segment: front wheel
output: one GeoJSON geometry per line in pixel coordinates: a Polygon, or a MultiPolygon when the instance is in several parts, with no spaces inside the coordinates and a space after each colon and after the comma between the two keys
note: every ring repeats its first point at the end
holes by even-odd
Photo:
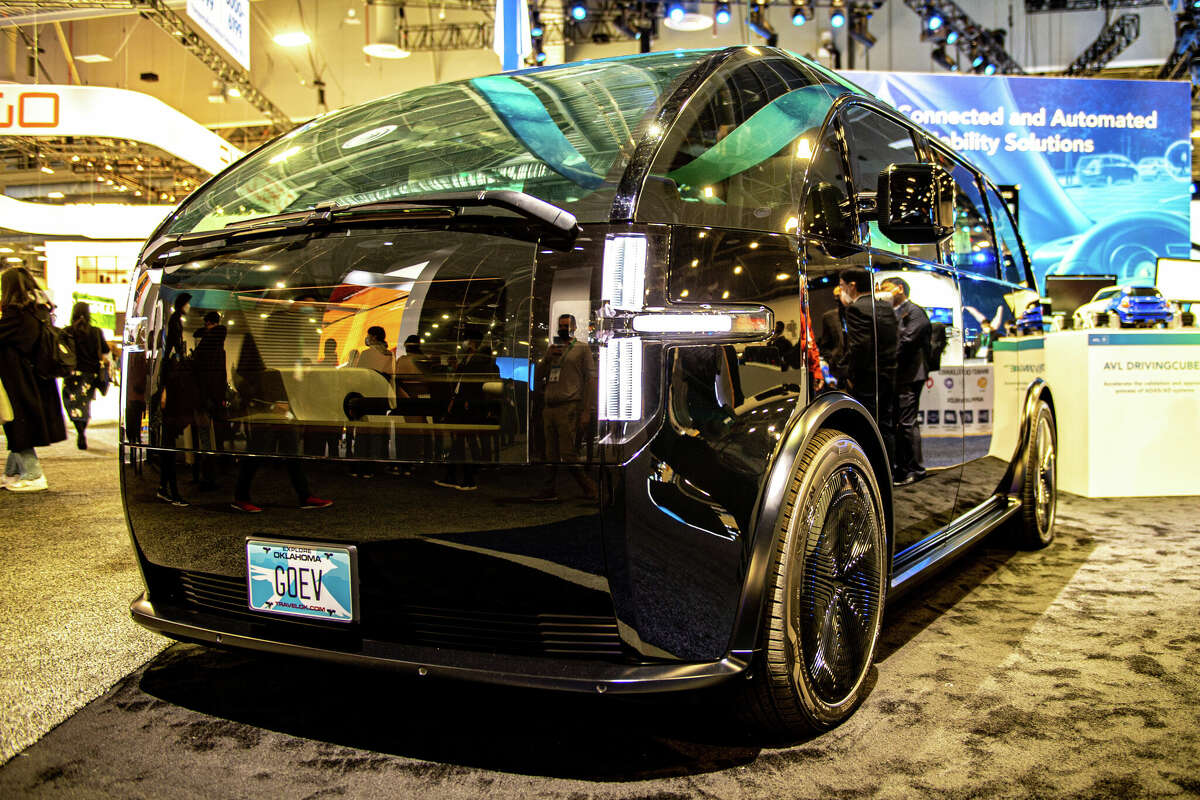
{"type": "Polygon", "coordinates": [[[888,557],[884,512],[873,469],[861,445],[848,434],[826,429],[812,439],[792,478],[776,527],[773,557],[769,569],[760,654],[740,702],[744,715],[760,732],[792,737],[805,731],[829,729],[846,719],[862,700],[880,629],[887,578],[888,557]]]}
{"type": "Polygon", "coordinates": [[[1043,400],[1039,400],[1033,418],[1024,458],[1024,477],[1021,494],[1022,510],[1018,535],[1018,544],[1029,549],[1039,549],[1051,543],[1054,535],[1053,528],[1056,512],[1057,477],[1056,472],[1057,456],[1055,420],[1048,404],[1043,400]]]}

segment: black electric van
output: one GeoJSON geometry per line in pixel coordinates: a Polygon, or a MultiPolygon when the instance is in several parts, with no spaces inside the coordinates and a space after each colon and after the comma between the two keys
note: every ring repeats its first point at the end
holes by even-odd
{"type": "Polygon", "coordinates": [[[835,726],[860,702],[887,603],[1001,525],[1028,547],[1051,542],[1055,512],[1055,426],[1051,391],[1039,378],[1040,336],[1018,337],[1017,315],[1039,297],[1026,253],[997,188],[968,162],[878,100],[815,63],[773,48],[657,53],[535,69],[421,88],[322,116],[262,147],[196,190],[146,244],[131,285],[124,356],[122,494],[146,589],[131,607],[136,622],[177,639],[364,664],[385,664],[414,674],[587,692],[630,693],[692,689],[727,682],[739,708],[767,731],[835,726]]]}

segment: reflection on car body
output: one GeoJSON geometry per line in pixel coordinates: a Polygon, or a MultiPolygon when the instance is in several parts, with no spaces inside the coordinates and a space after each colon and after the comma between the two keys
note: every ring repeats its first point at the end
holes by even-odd
{"type": "Polygon", "coordinates": [[[324,116],[276,140],[219,175],[168,218],[144,250],[131,290],[125,372],[151,388],[125,384],[122,492],[147,590],[132,606],[136,621],[173,637],[487,681],[595,692],[667,691],[723,684],[755,726],[781,733],[837,725],[863,697],[885,603],[1012,518],[1025,545],[1044,546],[1053,536],[1056,443],[1049,390],[1042,382],[999,390],[999,360],[1022,357],[1002,345],[1037,292],[1018,233],[994,186],[966,162],[881,103],[817,64],[774,49],[743,47],[609,59],[426,87],[324,116]],[[212,476],[212,489],[166,503],[142,463],[212,476]],[[187,347],[191,331],[212,314],[224,327],[221,363],[187,347]],[[204,362],[205,407],[182,403],[204,362]],[[300,502],[292,504],[274,465],[284,466],[300,502]],[[993,429],[990,418],[1003,407],[1008,427],[993,429]]]}

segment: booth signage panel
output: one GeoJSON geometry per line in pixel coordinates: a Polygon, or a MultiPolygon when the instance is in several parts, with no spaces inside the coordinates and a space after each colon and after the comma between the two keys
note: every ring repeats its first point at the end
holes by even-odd
{"type": "Polygon", "coordinates": [[[1190,84],[1181,82],[857,72],[853,79],[969,158],[998,183],[1019,185],[1019,228],[1033,262],[1040,287],[1046,274],[1116,274],[1121,281],[1154,284],[1156,257],[1190,257],[1191,115],[1190,84]]]}
{"type": "Polygon", "coordinates": [[[1058,333],[1046,338],[1046,375],[1055,397],[1059,435],[1059,483],[1062,489],[1091,497],[1200,495],[1200,475],[1195,466],[1196,453],[1200,451],[1200,332],[1142,331],[1107,333],[1080,331],[1058,333]]]}
{"type": "Polygon", "coordinates": [[[993,346],[994,401],[993,432],[989,455],[1009,460],[1015,451],[1019,436],[1022,408],[1030,382],[1045,375],[1044,337],[1037,337],[998,340],[993,346]]]}
{"type": "Polygon", "coordinates": [[[0,87],[0,136],[74,136],[125,139],[149,144],[214,174],[244,155],[241,151],[212,131],[154,97],[140,92],[94,86],[33,85],[5,84],[0,87]]]}
{"type": "Polygon", "coordinates": [[[116,302],[113,298],[102,297],[74,292],[72,296],[73,304],[82,301],[88,304],[92,325],[99,328],[116,331],[116,302]]]}
{"type": "Polygon", "coordinates": [[[249,0],[188,0],[186,9],[188,15],[225,50],[246,69],[250,69],[249,0]]]}

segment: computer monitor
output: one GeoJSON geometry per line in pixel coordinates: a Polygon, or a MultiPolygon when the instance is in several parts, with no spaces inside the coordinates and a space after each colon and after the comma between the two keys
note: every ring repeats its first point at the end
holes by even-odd
{"type": "Polygon", "coordinates": [[[1045,280],[1046,294],[1050,301],[1052,314],[1062,313],[1070,317],[1078,307],[1090,301],[1096,292],[1103,288],[1117,284],[1117,275],[1048,275],[1045,280]]]}
{"type": "Polygon", "coordinates": [[[1200,303],[1200,260],[1165,258],[1157,258],[1155,284],[1166,299],[1184,303],[1200,303]]]}

